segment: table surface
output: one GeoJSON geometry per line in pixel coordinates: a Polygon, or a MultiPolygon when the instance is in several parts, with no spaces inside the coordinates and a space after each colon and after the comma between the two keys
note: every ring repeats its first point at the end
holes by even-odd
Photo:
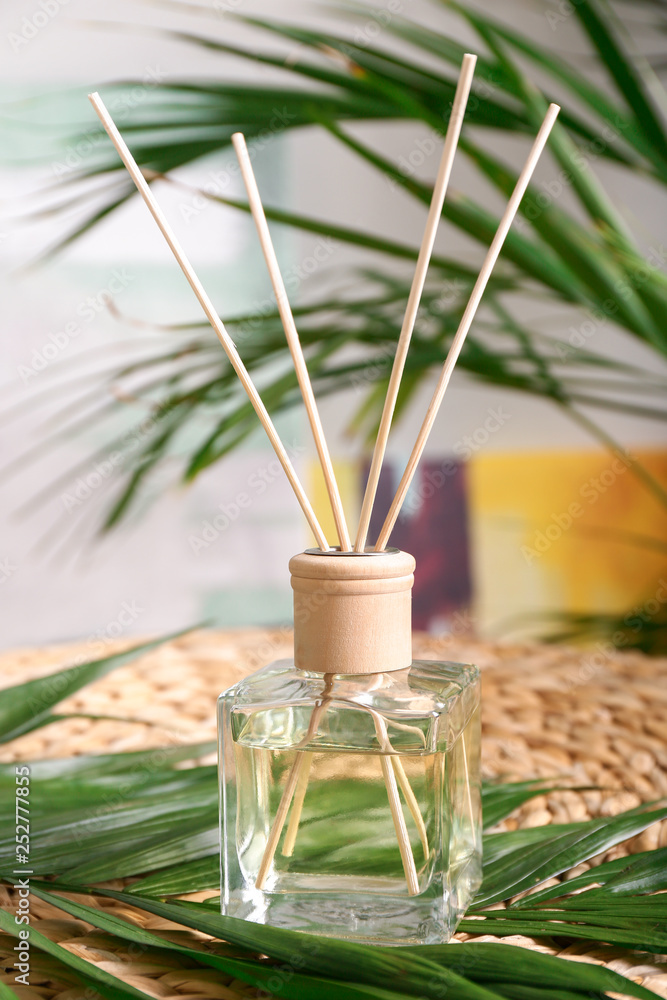
{"type": "MultiPolygon", "coordinates": [[[[476,663],[482,671],[482,764],[484,776],[512,780],[556,776],[571,785],[596,785],[594,790],[551,792],[530,801],[500,825],[507,830],[608,816],[667,795],[667,661],[600,648],[588,650],[525,643],[507,644],[483,642],[460,636],[435,637],[416,634],[414,641],[414,657],[476,663]]],[[[198,631],[164,645],[88,687],[61,704],[57,711],[113,715],[115,720],[67,719],[31,733],[1,748],[0,761],[40,759],[95,752],[119,752],[205,740],[215,735],[215,699],[221,690],[270,661],[291,656],[292,638],[290,630],[198,631]]],[[[238,983],[193,982],[182,976],[157,977],[124,955],[109,955],[88,927],[35,900],[36,916],[49,936],[92,962],[122,962],[134,985],[163,998],[255,996],[254,991],[238,983]]],[[[0,684],[4,687],[44,675],[68,665],[103,656],[133,643],[98,644],[90,642],[39,649],[21,649],[0,654],[0,684]]],[[[551,944],[518,935],[504,942],[611,966],[667,997],[665,967],[648,967],[630,951],[582,942],[564,951],[551,944]]],[[[601,855],[593,863],[667,845],[666,821],[601,855]]],[[[44,979],[37,994],[22,994],[22,1000],[73,1000],[74,994],[44,979]]],[[[166,923],[143,913],[146,928],[164,928],[166,923]]]]}

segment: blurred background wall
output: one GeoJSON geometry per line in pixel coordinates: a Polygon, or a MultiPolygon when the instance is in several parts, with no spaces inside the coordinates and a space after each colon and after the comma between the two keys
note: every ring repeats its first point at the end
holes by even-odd
{"type": "MultiPolygon", "coordinates": [[[[70,431],[69,393],[115,359],[126,358],[160,333],[159,324],[199,320],[198,307],[143,206],[134,200],[53,258],[31,269],[24,266],[60,236],[66,219],[48,214],[48,187],[64,180],[85,154],[57,142],[65,124],[93,128],[93,111],[64,92],[70,87],[105,90],[105,83],[125,78],[142,81],[146,93],[163,79],[215,76],[247,81],[276,75],[231,56],[187,47],[144,26],[192,29],[192,19],[167,6],[98,0],[40,3],[18,0],[0,9],[2,113],[0,242],[2,327],[0,447],[3,467],[0,602],[3,646],[45,643],[83,636],[92,640],[171,630],[205,620],[226,626],[288,622],[291,604],[287,561],[311,541],[289,488],[260,432],[186,488],[174,486],[168,466],[134,516],[109,534],[99,535],[111,467],[128,462],[135,446],[121,400],[111,414],[122,443],[113,450],[96,420],[70,431]]],[[[607,530],[664,537],[663,512],[621,460],[604,451],[548,402],[478,383],[456,372],[394,542],[419,558],[414,617],[419,628],[505,636],[536,628],[531,615],[552,611],[623,612],[661,593],[664,553],[609,536],[607,530]]],[[[421,239],[425,211],[315,127],[284,136],[278,128],[253,161],[266,202],[415,244],[421,239]]],[[[159,184],[155,190],[222,315],[250,311],[271,298],[253,227],[245,216],[210,202],[201,206],[187,187],[159,184]]],[[[294,303],[305,302],[346,269],[369,262],[363,252],[316,235],[274,227],[281,264],[290,277],[294,303]]],[[[363,399],[364,385],[321,401],[322,411],[351,523],[356,523],[369,452],[348,430],[350,416],[363,399]]],[[[666,215],[648,182],[601,161],[595,167],[612,199],[638,233],[644,251],[657,246],[666,215]]],[[[396,160],[410,161],[417,177],[433,181],[440,149],[427,127],[401,122],[352,126],[351,131],[396,160]]],[[[611,412],[602,418],[607,432],[664,482],[667,478],[664,434],[660,422],[611,412]]],[[[549,20],[559,6],[508,0],[497,13],[561,53],[584,48],[573,19],[549,20]]],[[[421,421],[435,376],[425,384],[392,433],[379,499],[387,505],[421,421]]],[[[330,525],[308,428],[300,409],[277,421],[325,524],[330,525]]],[[[218,184],[227,196],[241,195],[226,152],[175,172],[183,184],[218,184]]],[[[611,321],[586,340],[591,348],[628,362],[656,367],[655,354],[618,333],[611,321]]],[[[566,308],[546,316],[540,300],[526,300],[524,317],[564,340],[581,328],[581,315],[566,308]]],[[[443,221],[436,248],[478,267],[484,255],[480,246],[443,221]]],[[[451,185],[498,211],[503,200],[457,157],[451,185]]],[[[233,8],[304,21],[326,16],[312,4],[293,1],[279,5],[246,0],[233,8]]],[[[520,165],[528,141],[489,132],[496,153],[520,165]]],[[[247,40],[251,35],[219,6],[219,38],[247,40]]],[[[434,7],[411,0],[407,13],[428,23],[434,7]]],[[[547,185],[557,169],[548,155],[538,170],[539,184],[547,185]]],[[[139,85],[133,98],[138,109],[144,99],[139,85]]]]}

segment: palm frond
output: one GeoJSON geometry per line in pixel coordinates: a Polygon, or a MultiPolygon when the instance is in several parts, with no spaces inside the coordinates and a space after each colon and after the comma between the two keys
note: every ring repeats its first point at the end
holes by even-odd
{"type": "Polygon", "coordinates": [[[7,742],[56,720],[51,711],[54,706],[93,681],[126,664],[163,643],[186,633],[178,632],[153,641],[140,644],[120,653],[68,667],[54,674],[5,689],[0,706],[0,743],[7,742]]]}

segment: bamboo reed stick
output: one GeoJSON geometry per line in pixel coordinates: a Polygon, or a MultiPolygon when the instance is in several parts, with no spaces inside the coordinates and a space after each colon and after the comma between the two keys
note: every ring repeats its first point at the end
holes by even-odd
{"type": "Polygon", "coordinates": [[[304,759],[300,772],[295,791],[290,818],[286,832],[282,850],[282,855],[290,858],[293,854],[299,828],[312,765],[313,751],[304,751],[302,755],[304,759]]]}
{"type": "Polygon", "coordinates": [[[422,846],[425,860],[429,858],[429,849],[428,838],[425,824],[416,797],[407,777],[403,764],[399,756],[392,756],[391,759],[399,786],[402,792],[409,810],[412,816],[416,826],[422,846]]]}
{"type": "Polygon", "coordinates": [[[335,523],[341,551],[350,551],[351,544],[341,499],[332,463],[301,344],[292,313],[258,189],[245,139],[242,133],[234,133],[231,138],[239,163],[251,210],[270,277],[279,312],[292,358],[322,469],[335,523]]]}
{"type": "MultiPolygon", "coordinates": [[[[294,823],[292,851],[298,828],[312,761],[312,752],[300,752],[297,756],[289,772],[284,790],[269,834],[256,880],[256,888],[263,889],[272,864],[292,800],[298,788],[303,789],[294,823]]],[[[297,746],[306,745],[313,739],[317,731],[322,715],[331,699],[330,694],[333,686],[334,674],[324,674],[324,689],[322,698],[313,709],[306,734],[297,746]]],[[[283,848],[283,855],[290,856],[292,852],[286,852],[283,848]]]]}
{"type": "Polygon", "coordinates": [[[400,801],[396,779],[396,774],[392,765],[391,758],[385,755],[380,755],[380,761],[381,765],[400,854],[408,889],[408,894],[412,896],[419,894],[419,883],[414,858],[400,801]]]}
{"type": "MultiPolygon", "coordinates": [[[[301,767],[294,793],[293,803],[281,853],[285,856],[292,856],[297,836],[313,758],[313,751],[304,751],[303,755],[305,759],[301,767]]],[[[390,757],[399,786],[415,823],[426,859],[429,855],[428,837],[424,821],[415,795],[410,785],[400,757],[392,753],[390,757]]],[[[383,736],[379,737],[386,748],[392,749],[386,729],[383,736]]],[[[302,742],[307,743],[314,733],[312,716],[307,737],[302,742]]],[[[331,699],[325,697],[321,704],[322,711],[331,699]]],[[[407,730],[411,728],[394,722],[394,725],[407,730]]],[[[376,722],[376,733],[378,727],[376,722]]]]}
{"type": "Polygon", "coordinates": [[[400,512],[435,420],[444,395],[467,334],[471,326],[483,294],[508,232],[560,109],[557,105],[551,103],[513,191],[485,259],[447,356],[437,385],[408,462],[375,546],[376,552],[384,549],[400,512]]]}
{"type": "Polygon", "coordinates": [[[256,888],[260,890],[264,888],[275,854],[278,844],[296,788],[306,762],[305,754],[299,754],[288,774],[287,779],[275,817],[266,844],[255,883],[256,888]]]}
{"type": "Polygon", "coordinates": [[[172,230],[131,153],[99,95],[95,93],[89,95],[89,99],[126,168],[164,237],[221,343],[267,434],[320,548],[324,551],[330,549],[327,540],[284,446],[239,354],[233,341],[227,332],[210,299],[172,230]]]}
{"type": "MultiPolygon", "coordinates": [[[[299,774],[294,794],[293,804],[282,850],[283,856],[292,856],[297,836],[312,763],[313,751],[303,753],[305,760],[299,774]]],[[[397,755],[390,758],[401,791],[415,823],[423,849],[425,860],[429,855],[429,847],[426,827],[415,795],[410,785],[401,760],[397,755]]]]}
{"type": "Polygon", "coordinates": [[[443,150],[405,314],[397,346],[369,471],[355,544],[355,551],[362,553],[365,549],[372,512],[401,380],[440,219],[464,116],[477,58],[471,54],[465,54],[463,60],[446,133],[443,150]]]}
{"type": "MultiPolygon", "coordinates": [[[[393,752],[385,721],[379,713],[369,707],[354,705],[369,712],[372,717],[381,751],[380,762],[409,894],[414,895],[419,892],[417,871],[398,792],[398,783],[402,789],[409,809],[415,821],[426,859],[429,852],[425,826],[415,797],[410,786],[401,762],[393,752]]],[[[283,856],[290,857],[293,852],[299,826],[313,758],[313,752],[306,751],[299,753],[289,773],[266,845],[255,884],[258,889],[263,889],[275,855],[283,828],[292,802],[292,811],[282,850],[283,856]]],[[[307,745],[314,736],[320,723],[321,718],[332,698],[334,675],[324,674],[325,686],[323,696],[313,710],[306,735],[299,745],[307,745]]]]}
{"type": "MultiPolygon", "coordinates": [[[[395,767],[390,754],[380,753],[380,761],[391,813],[408,890],[409,895],[417,895],[419,891],[419,884],[414,857],[398,792],[395,767]]],[[[379,713],[369,709],[374,721],[378,740],[382,746],[391,747],[385,721],[379,713]]]]}

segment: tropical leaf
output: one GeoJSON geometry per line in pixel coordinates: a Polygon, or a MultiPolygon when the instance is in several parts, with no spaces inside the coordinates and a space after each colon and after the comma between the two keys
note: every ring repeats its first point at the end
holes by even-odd
{"type": "Polygon", "coordinates": [[[560,786],[551,779],[539,779],[519,782],[484,782],[482,789],[483,817],[484,830],[488,830],[504,819],[526,802],[537,796],[560,790],[560,786]]]}
{"type": "MultiPolygon", "coordinates": [[[[128,893],[157,898],[180,895],[219,888],[220,879],[220,854],[216,843],[215,851],[200,859],[163,868],[146,877],[134,882],[128,889],[128,893]]],[[[216,825],[215,831],[216,837],[218,829],[216,825]]]]}
{"type": "MultiPolygon", "coordinates": [[[[656,147],[645,135],[637,116],[623,104],[613,100],[605,88],[597,86],[574,66],[562,58],[554,57],[545,46],[537,44],[528,37],[496,19],[487,16],[477,11],[467,10],[461,4],[453,5],[473,23],[487,28],[499,39],[526,57],[541,70],[566,86],[577,101],[581,101],[592,113],[608,124],[607,139],[600,155],[617,156],[628,165],[638,162],[618,153],[616,145],[626,143],[635,148],[628,151],[628,155],[635,153],[650,162],[662,181],[667,179],[667,161],[656,147]]],[[[510,73],[510,79],[505,85],[516,86],[516,76],[510,73]]],[[[462,52],[457,61],[461,62],[462,52]]]]}
{"type": "MultiPolygon", "coordinates": [[[[62,964],[75,971],[81,983],[109,1000],[152,1000],[149,995],[124,982],[108,972],[72,953],[44,935],[33,924],[30,928],[30,947],[39,949],[59,960],[62,964]]],[[[0,929],[18,939],[20,928],[12,915],[0,909],[0,929]]]]}
{"type": "Polygon", "coordinates": [[[461,928],[472,933],[489,933],[500,936],[521,933],[534,936],[565,936],[609,943],[631,948],[636,946],[662,954],[667,947],[667,896],[663,893],[667,886],[667,849],[656,850],[602,864],[573,879],[525,896],[501,911],[482,912],[463,921],[461,928]]]}
{"type": "Polygon", "coordinates": [[[171,634],[149,642],[142,643],[122,652],[72,666],[38,679],[3,689],[0,704],[0,742],[6,742],[58,719],[50,713],[53,707],[85,686],[164,643],[185,634],[187,630],[171,634]]]}
{"type": "Polygon", "coordinates": [[[576,10],[576,14],[616,85],[635,117],[638,126],[644,133],[651,146],[667,160],[667,135],[664,124],[656,112],[652,99],[638,70],[627,56],[618,40],[614,36],[614,31],[610,23],[608,7],[597,0],[583,0],[576,10]]]}
{"type": "MultiPolygon", "coordinates": [[[[615,991],[633,996],[639,995],[629,991],[627,980],[610,970],[587,964],[585,972],[566,960],[525,949],[521,950],[520,959],[514,958],[517,968],[512,968],[512,953],[501,944],[482,942],[471,942],[463,946],[470,949],[470,957],[463,964],[457,949],[445,946],[425,946],[419,950],[436,961],[451,966],[463,965],[471,967],[471,974],[477,981],[493,983],[494,987],[509,996],[521,995],[514,992],[506,992],[505,986],[527,988],[539,983],[542,996],[561,996],[561,990],[571,990],[575,993],[584,992],[589,996],[605,995],[607,991],[615,991]]],[[[643,990],[642,997],[655,996],[652,992],[634,984],[635,989],[643,990]]]]}
{"type": "Polygon", "coordinates": [[[654,823],[667,817],[667,805],[650,804],[612,817],[603,817],[579,823],[560,824],[517,831],[515,837],[503,832],[489,836],[485,844],[484,861],[484,881],[471,909],[475,911],[533,888],[552,877],[558,875],[640,832],[654,823]]]}
{"type": "MultiPolygon", "coordinates": [[[[483,1000],[512,995],[504,987],[544,983],[549,990],[571,989],[579,996],[604,996],[608,989],[646,1000],[653,1000],[653,993],[609,970],[587,965],[583,967],[552,956],[522,951],[520,963],[514,948],[500,944],[472,943],[461,946],[428,946],[388,949],[360,945],[329,939],[325,942],[308,934],[259,925],[214,913],[204,904],[163,903],[156,900],[139,899],[113,890],[99,889],[94,893],[131,905],[205,933],[252,952],[265,954],[275,961],[288,963],[291,972],[296,969],[330,980],[340,981],[382,989],[388,981],[402,996],[442,997],[444,989],[455,990],[457,997],[483,1000]]],[[[35,890],[38,895],[71,914],[129,939],[149,943],[146,932],[127,922],[57,896],[40,886],[35,890]]],[[[253,967],[256,976],[259,963],[232,961],[234,973],[241,979],[264,986],[266,982],[248,978],[253,967]]],[[[231,971],[230,959],[198,954],[199,961],[231,971]]],[[[91,892],[68,884],[66,892],[91,892]]],[[[294,992],[294,996],[315,994],[294,992]]]]}
{"type": "Polygon", "coordinates": [[[561,896],[565,887],[568,895],[586,889],[585,901],[589,903],[593,900],[602,900],[607,906],[611,901],[610,896],[661,892],[667,889],[667,848],[660,848],[655,850],[621,858],[598,865],[573,879],[568,880],[565,886],[553,886],[531,894],[513,904],[515,910],[534,906],[561,896]],[[591,888],[592,884],[599,888],[591,888]]]}
{"type": "MultiPolygon", "coordinates": [[[[580,641],[582,638],[591,641],[596,638],[603,639],[611,635],[615,636],[614,645],[622,649],[636,649],[648,655],[660,655],[664,650],[665,634],[667,630],[667,609],[660,607],[655,615],[650,617],[643,612],[641,606],[625,614],[581,613],[554,613],[542,616],[543,641],[547,643],[568,643],[580,641]]],[[[662,539],[651,539],[651,547],[660,551],[664,543],[662,539]]]]}
{"type": "MultiPolygon", "coordinates": [[[[232,130],[243,126],[251,137],[280,105],[282,131],[312,123],[325,126],[343,143],[426,204],[431,191],[389,160],[345,133],[345,122],[391,117],[420,119],[439,130],[455,85],[450,69],[459,61],[463,46],[434,29],[396,16],[388,29],[410,46],[401,58],[378,43],[358,45],[344,36],[267,19],[245,18],[245,23],[288,45],[299,44],[307,57],[285,63],[284,54],[269,55],[190,32],[177,35],[178,41],[263,62],[308,80],[307,89],[240,87],[234,84],[169,82],[152,88],[141,108],[123,120],[139,162],[160,175],[206,151],[177,135],[199,129],[217,136],[218,149],[227,146],[232,130]],[[428,69],[409,49],[439,56],[443,70],[428,69]]],[[[553,150],[572,175],[575,193],[624,245],[624,256],[605,230],[587,228],[553,201],[535,212],[537,191],[529,192],[523,207],[532,221],[530,234],[510,232],[502,258],[512,268],[499,278],[525,290],[527,278],[547,287],[554,297],[612,317],[663,352],[667,347],[660,318],[666,306],[656,267],[639,283],[632,277],[646,262],[628,241],[614,209],[590,169],[581,167],[574,153],[578,142],[586,149],[599,137],[599,128],[574,122],[566,107],[552,141],[553,150]]],[[[110,528],[125,516],[140,487],[172,451],[185,423],[215,403],[221,415],[218,428],[194,450],[184,476],[192,477],[236,447],[256,425],[250,409],[241,401],[230,413],[220,405],[233,390],[227,364],[221,359],[222,376],[163,399],[163,418],[112,502],[105,524],[110,528]]],[[[513,49],[536,56],[541,50],[498,22],[459,4],[449,4],[481,34],[490,52],[479,59],[479,76],[487,85],[483,100],[471,101],[467,122],[531,133],[544,104],[508,53],[513,49]]],[[[417,249],[332,224],[269,207],[266,214],[273,221],[332,236],[352,246],[414,259],[417,249]]],[[[498,386],[520,387],[504,342],[497,339],[494,347],[479,326],[462,361],[474,375],[498,386]]],[[[580,98],[606,128],[613,116],[623,143],[636,136],[635,114],[590,82],[580,98]]],[[[595,394],[573,393],[565,381],[580,358],[567,347],[568,376],[548,361],[548,375],[523,388],[556,401],[596,405],[595,394]]],[[[498,218],[454,193],[445,208],[446,217],[485,244],[490,240],[498,218]]],[[[440,317],[442,351],[421,353],[417,342],[408,374],[416,390],[428,369],[440,362],[465,301],[465,287],[450,311],[440,317]]],[[[268,352],[262,320],[249,343],[248,367],[270,365],[287,352],[279,327],[271,317],[273,342],[268,352]]],[[[460,148],[505,193],[517,176],[498,163],[465,133],[460,148]]],[[[326,351],[309,359],[319,394],[344,388],[355,372],[331,365],[326,351]]],[[[380,347],[372,331],[377,317],[362,310],[363,324],[351,322],[358,300],[344,311],[340,349],[352,341],[380,347]]],[[[101,143],[95,160],[66,179],[68,185],[101,172],[116,177],[121,165],[101,143]]],[[[550,54],[548,72],[576,92],[582,74],[550,54]]],[[[295,405],[300,398],[289,381],[270,387],[274,412],[295,405]]],[[[624,400],[612,391],[599,405],[659,417],[658,409],[624,400]]],[[[436,257],[432,264],[447,282],[475,273],[436,257]]],[[[381,340],[390,348],[395,344],[406,286],[395,299],[397,313],[381,340]]],[[[247,211],[245,202],[212,194],[211,199],[247,211]]],[[[370,390],[376,420],[382,394],[370,390]]],[[[310,316],[326,316],[327,302],[313,307],[310,316]]],[[[331,335],[330,324],[318,331],[322,346],[331,335]]],[[[535,346],[536,332],[527,329],[524,342],[535,346]]],[[[608,140],[597,155],[615,155],[608,140]]],[[[486,298],[493,305],[494,285],[486,298]]],[[[642,132],[642,142],[654,148],[642,132]]],[[[363,16],[363,5],[353,16],[363,16]]]]}
{"type": "MultiPolygon", "coordinates": [[[[68,794],[59,795],[57,790],[31,804],[31,865],[34,871],[42,875],[89,869],[93,875],[122,868],[127,874],[160,868],[174,863],[175,857],[197,857],[217,850],[217,787],[214,768],[174,770],[169,767],[153,773],[149,770],[125,782],[125,775],[117,771],[93,787],[73,777],[68,794]],[[172,842],[175,829],[182,832],[184,841],[182,854],[172,842]],[[149,868],[142,868],[142,860],[150,863],[149,868]]],[[[7,790],[3,798],[3,834],[0,840],[0,869],[6,872],[12,869],[15,844],[9,821],[14,803],[7,790]]]]}
{"type": "Polygon", "coordinates": [[[527,910],[521,914],[506,910],[502,916],[486,917],[482,920],[471,918],[464,919],[460,926],[462,930],[475,934],[491,934],[499,936],[522,934],[535,937],[560,937],[587,940],[664,954],[667,946],[667,934],[658,929],[667,921],[667,907],[662,902],[649,907],[643,901],[636,907],[614,905],[613,913],[591,913],[585,906],[578,910],[527,910]]]}
{"type": "MultiPolygon", "coordinates": [[[[213,954],[179,944],[140,928],[119,917],[40,889],[34,889],[37,896],[77,918],[88,922],[124,940],[131,941],[144,947],[153,947],[177,952],[200,964],[234,976],[260,988],[267,988],[277,972],[274,967],[265,963],[224,955],[213,954]]],[[[308,998],[315,1000],[320,997],[351,999],[375,997],[379,1000],[393,1000],[404,995],[385,990],[352,985],[341,981],[330,981],[318,977],[306,976],[292,968],[289,981],[281,985],[281,992],[285,997],[308,998]]]]}

